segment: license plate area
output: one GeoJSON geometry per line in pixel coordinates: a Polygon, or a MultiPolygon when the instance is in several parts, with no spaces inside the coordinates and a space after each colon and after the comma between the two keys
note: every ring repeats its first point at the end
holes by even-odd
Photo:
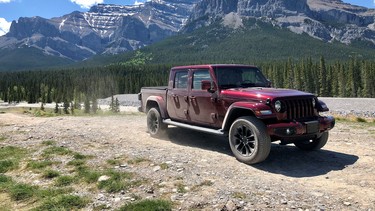
{"type": "Polygon", "coordinates": [[[317,121],[308,121],[310,122],[305,122],[306,128],[306,130],[307,134],[318,133],[320,129],[319,124],[319,122],[317,121]]]}

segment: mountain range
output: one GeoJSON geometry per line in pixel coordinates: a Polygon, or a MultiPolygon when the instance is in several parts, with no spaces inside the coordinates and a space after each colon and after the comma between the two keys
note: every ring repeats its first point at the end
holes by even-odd
{"type": "MultiPolygon", "coordinates": [[[[39,17],[21,18],[17,21],[13,21],[9,32],[5,35],[0,37],[0,54],[8,55],[7,60],[0,59],[0,63],[12,61],[12,52],[17,58],[17,52],[31,51],[48,56],[50,61],[56,60],[57,64],[70,63],[85,60],[101,54],[109,55],[136,50],[153,44],[174,36],[192,33],[205,27],[211,27],[218,23],[229,30],[235,31],[242,30],[249,30],[260,25],[245,23],[250,19],[270,25],[277,29],[285,29],[298,35],[305,35],[325,43],[341,43],[349,46],[353,43],[364,42],[366,47],[371,50],[375,47],[375,10],[344,3],[340,0],[188,0],[151,0],[141,5],[135,6],[106,5],[102,4],[94,6],[87,12],[73,12],[64,16],[50,19],[46,19],[39,17]]],[[[205,37],[204,29],[200,36],[205,37]]],[[[220,36],[211,33],[210,36],[220,36]]]]}

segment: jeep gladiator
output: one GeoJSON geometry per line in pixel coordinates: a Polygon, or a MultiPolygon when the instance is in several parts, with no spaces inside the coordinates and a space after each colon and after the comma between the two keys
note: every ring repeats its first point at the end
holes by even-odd
{"type": "Polygon", "coordinates": [[[318,113],[328,111],[326,104],[318,99],[315,95],[300,91],[288,89],[271,88],[271,84],[257,67],[248,65],[233,65],[213,64],[211,65],[198,65],[174,67],[170,70],[169,82],[167,87],[143,87],[138,97],[141,102],[140,111],[147,113],[147,127],[151,136],[157,137],[165,133],[169,125],[187,128],[208,133],[228,136],[230,147],[234,155],[239,161],[249,164],[255,164],[263,161],[268,157],[271,147],[271,142],[280,141],[280,144],[288,144],[292,143],[297,147],[303,150],[314,150],[322,148],[328,141],[328,131],[334,127],[335,119],[330,116],[322,116],[318,113]]]}

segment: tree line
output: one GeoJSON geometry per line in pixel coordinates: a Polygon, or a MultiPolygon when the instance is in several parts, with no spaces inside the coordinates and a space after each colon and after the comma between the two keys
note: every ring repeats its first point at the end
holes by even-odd
{"type": "Polygon", "coordinates": [[[147,86],[155,86],[167,84],[170,66],[160,65],[120,65],[112,65],[104,67],[92,68],[66,69],[58,71],[54,70],[14,72],[4,72],[0,73],[0,99],[6,102],[14,102],[27,101],[28,103],[77,102],[95,102],[96,99],[103,98],[117,94],[132,93],[139,93],[140,87],[147,86]]]}
{"type": "Polygon", "coordinates": [[[273,87],[284,88],[289,88],[296,89],[316,94],[316,95],[324,97],[358,97],[371,98],[375,97],[375,62],[366,60],[359,60],[356,58],[352,58],[348,61],[344,62],[336,62],[331,64],[327,64],[322,56],[319,61],[313,62],[311,58],[303,59],[295,62],[290,59],[286,62],[269,64],[262,64],[262,70],[273,83],[273,87]]]}
{"type": "MultiPolygon", "coordinates": [[[[15,102],[26,101],[30,103],[46,103],[59,102],[63,103],[82,102],[96,102],[96,99],[103,98],[117,94],[138,93],[143,86],[164,86],[168,84],[169,69],[173,66],[170,64],[166,65],[136,64],[120,63],[122,64],[111,65],[103,67],[74,69],[30,71],[20,72],[4,72],[0,73],[0,99],[6,102],[15,102]]],[[[283,62],[261,63],[257,64],[262,70],[265,75],[272,81],[273,87],[282,88],[290,88],[305,91],[326,97],[362,97],[371,98],[375,97],[375,62],[371,61],[360,60],[355,58],[345,62],[338,61],[334,63],[327,64],[322,56],[319,61],[314,61],[310,58],[295,60],[289,59],[283,62]]]]}

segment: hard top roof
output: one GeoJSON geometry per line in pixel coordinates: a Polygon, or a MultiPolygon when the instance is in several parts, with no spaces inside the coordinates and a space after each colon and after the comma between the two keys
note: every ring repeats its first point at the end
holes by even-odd
{"type": "Polygon", "coordinates": [[[221,67],[257,67],[253,65],[237,64],[203,64],[201,65],[194,65],[182,66],[178,66],[171,68],[174,69],[195,69],[200,68],[221,67]]]}

